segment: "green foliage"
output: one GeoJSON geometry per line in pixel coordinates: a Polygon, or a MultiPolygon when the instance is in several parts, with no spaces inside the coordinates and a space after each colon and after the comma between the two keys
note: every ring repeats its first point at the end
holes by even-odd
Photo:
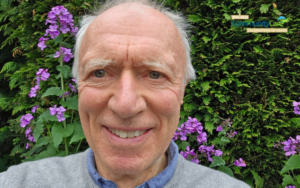
{"type": "MultiPolygon", "coordinates": [[[[197,74],[197,79],[189,83],[186,89],[184,104],[180,112],[181,122],[187,121],[188,116],[195,117],[202,122],[209,133],[208,137],[212,138],[209,145],[213,144],[228,147],[222,160],[227,161],[237,156],[243,158],[247,163],[247,169],[230,171],[224,166],[217,167],[219,170],[243,180],[258,187],[277,187],[282,184],[280,173],[285,160],[284,155],[273,148],[273,143],[296,135],[300,127],[300,122],[293,112],[291,103],[299,98],[300,86],[300,44],[299,1],[276,1],[274,6],[273,1],[233,0],[216,1],[206,0],[202,1],[192,0],[185,1],[173,0],[167,0],[166,5],[175,10],[182,11],[193,26],[190,34],[193,64],[197,74]],[[288,20],[289,33],[247,33],[244,28],[232,27],[230,15],[248,15],[253,20],[276,21],[280,15],[284,15],[288,20]],[[214,129],[219,125],[220,121],[229,117],[233,122],[232,127],[239,132],[231,143],[225,137],[218,138],[214,129]]],[[[61,86],[59,79],[62,73],[64,79],[70,79],[70,63],[61,67],[58,62],[50,54],[56,53],[54,49],[47,48],[43,51],[37,48],[38,38],[42,36],[46,28],[44,24],[47,17],[47,12],[54,6],[63,4],[74,16],[75,23],[78,23],[79,16],[87,13],[97,6],[94,1],[89,0],[53,1],[11,1],[1,0],[0,5],[0,28],[1,36],[0,67],[1,65],[0,78],[1,86],[6,86],[0,89],[0,113],[9,113],[9,121],[0,127],[0,141],[10,146],[9,150],[5,149],[5,153],[0,153],[0,171],[5,169],[10,165],[18,163],[26,157],[26,161],[39,159],[51,156],[64,156],[64,148],[61,143],[70,143],[70,153],[83,150],[87,147],[82,129],[80,125],[77,111],[78,105],[76,96],[72,96],[59,104],[69,109],[65,115],[75,118],[65,128],[58,123],[55,116],[51,116],[47,109],[58,101],[58,96],[65,92],[60,89],[53,89],[61,86]],[[30,112],[31,108],[41,102],[28,98],[29,89],[35,84],[35,73],[40,68],[48,68],[51,74],[48,82],[41,84],[42,104],[36,115],[37,119],[33,126],[34,136],[38,143],[30,150],[24,149],[28,139],[24,137],[24,131],[19,125],[20,116],[30,112]],[[52,139],[46,136],[51,132],[55,135],[52,139]],[[78,147],[83,140],[84,144],[78,147]]],[[[56,48],[60,43],[66,47],[70,47],[74,45],[73,39],[62,35],[52,43],[56,48]]],[[[181,142],[178,147],[184,151],[189,142],[181,142]]],[[[285,173],[284,183],[290,181],[289,177],[285,173]]],[[[67,82],[64,88],[67,90],[67,82]]]]}

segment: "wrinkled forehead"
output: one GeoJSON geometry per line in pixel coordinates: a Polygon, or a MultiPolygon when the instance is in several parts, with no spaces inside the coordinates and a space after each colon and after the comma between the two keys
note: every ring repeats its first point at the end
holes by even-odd
{"type": "MultiPolygon", "coordinates": [[[[126,3],[114,7],[106,11],[98,16],[91,24],[87,30],[83,39],[80,50],[79,55],[79,60],[81,60],[83,55],[86,54],[91,47],[92,46],[88,44],[93,44],[97,40],[101,39],[101,41],[105,40],[105,36],[113,34],[121,36],[125,36],[142,37],[151,39],[151,38],[162,41],[161,43],[167,48],[171,50],[175,54],[177,61],[184,61],[185,57],[185,51],[182,40],[178,31],[175,25],[170,19],[160,12],[148,6],[131,3],[132,4],[126,3]]],[[[80,63],[80,66],[84,66],[84,63],[80,63]]]]}

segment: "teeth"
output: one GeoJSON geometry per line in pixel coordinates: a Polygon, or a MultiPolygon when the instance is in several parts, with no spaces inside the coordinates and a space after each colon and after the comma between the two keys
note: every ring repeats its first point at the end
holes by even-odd
{"type": "Polygon", "coordinates": [[[135,131],[130,131],[128,132],[127,133],[127,137],[129,138],[133,138],[135,135],[135,131]]]}
{"type": "Polygon", "coordinates": [[[135,136],[139,136],[140,135],[140,131],[135,131],[135,136]]]}
{"type": "Polygon", "coordinates": [[[110,131],[116,135],[122,138],[131,138],[136,137],[141,135],[145,132],[147,131],[130,131],[128,132],[115,129],[113,129],[109,128],[110,131]]]}
{"type": "Polygon", "coordinates": [[[122,138],[127,138],[127,132],[123,131],[120,130],[120,135],[118,135],[122,138]]]}

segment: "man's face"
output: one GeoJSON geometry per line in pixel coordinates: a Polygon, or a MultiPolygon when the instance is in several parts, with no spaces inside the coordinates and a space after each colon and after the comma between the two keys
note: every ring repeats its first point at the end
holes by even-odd
{"type": "Polygon", "coordinates": [[[163,155],[169,145],[178,124],[183,95],[182,87],[185,68],[185,52],[182,41],[174,24],[164,15],[153,9],[138,5],[119,5],[103,13],[92,22],[83,39],[79,55],[79,112],[84,133],[89,144],[94,152],[97,165],[101,164],[102,167],[119,174],[130,174],[139,173],[151,168],[163,155]],[[114,129],[120,136],[114,134],[110,129],[114,129]]]}

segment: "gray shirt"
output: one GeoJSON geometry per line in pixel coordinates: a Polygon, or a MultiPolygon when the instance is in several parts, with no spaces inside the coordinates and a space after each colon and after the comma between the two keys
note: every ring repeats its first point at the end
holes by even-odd
{"type": "MultiPolygon", "coordinates": [[[[6,172],[0,173],[0,188],[46,188],[50,187],[57,188],[68,188],[72,187],[79,188],[100,188],[94,181],[88,170],[87,163],[88,149],[84,152],[64,157],[53,157],[31,162],[26,162],[15,166],[11,166],[6,172]]],[[[162,188],[208,188],[212,187],[223,188],[251,188],[246,183],[231,177],[224,173],[201,165],[196,164],[186,160],[179,154],[175,170],[172,177],[162,188]]]]}

